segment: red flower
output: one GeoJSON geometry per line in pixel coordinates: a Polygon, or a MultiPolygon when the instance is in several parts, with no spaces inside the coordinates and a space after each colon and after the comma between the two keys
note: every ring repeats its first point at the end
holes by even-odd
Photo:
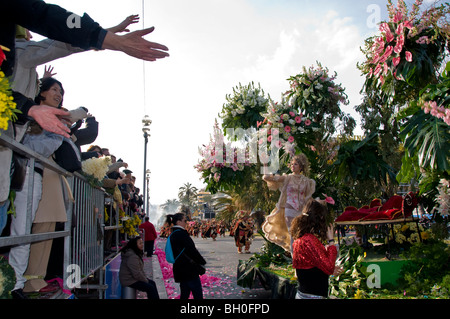
{"type": "Polygon", "coordinates": [[[8,51],[9,51],[8,49],[2,46],[0,46],[0,67],[2,63],[5,59],[6,61],[6,56],[4,52],[3,51],[3,50],[8,51]]]}
{"type": "Polygon", "coordinates": [[[397,57],[393,58],[392,63],[393,61],[393,66],[396,67],[400,62],[400,57],[397,57]]]}

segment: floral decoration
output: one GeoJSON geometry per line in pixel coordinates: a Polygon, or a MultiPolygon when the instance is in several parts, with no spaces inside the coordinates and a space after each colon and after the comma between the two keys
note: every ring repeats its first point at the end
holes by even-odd
{"type": "Polygon", "coordinates": [[[450,211],[450,205],[449,180],[445,179],[441,179],[438,188],[438,194],[436,195],[437,209],[438,213],[440,213],[442,217],[443,216],[448,216],[450,211]]]}
{"type": "Polygon", "coordinates": [[[303,72],[289,78],[290,88],[284,95],[289,105],[301,112],[307,118],[316,122],[319,122],[323,119],[316,117],[320,114],[340,114],[339,102],[345,105],[349,104],[348,98],[343,87],[335,82],[337,75],[336,71],[331,77],[328,68],[324,67],[318,62],[316,66],[312,66],[307,69],[303,66],[303,72]]]}
{"type": "Polygon", "coordinates": [[[111,159],[108,155],[104,157],[96,158],[97,157],[90,158],[82,162],[82,171],[83,175],[87,178],[89,183],[93,186],[100,187],[103,179],[105,178],[106,174],[111,163],[111,159]]]}
{"type": "Polygon", "coordinates": [[[450,12],[448,4],[437,7],[433,6],[421,13],[420,10],[423,0],[416,0],[410,13],[404,0],[399,0],[396,6],[388,0],[389,21],[380,23],[379,29],[380,35],[367,39],[365,51],[366,60],[360,67],[367,80],[365,86],[369,87],[382,88],[394,96],[395,92],[391,85],[397,81],[406,82],[413,87],[421,87],[435,77],[435,67],[441,61],[448,36],[448,23],[445,18],[450,12]]]}
{"type": "Polygon", "coordinates": [[[419,106],[423,109],[426,114],[430,114],[435,117],[441,119],[448,125],[450,125],[450,107],[449,109],[450,101],[449,97],[450,87],[450,62],[448,62],[445,69],[440,78],[438,83],[434,83],[427,86],[423,93],[420,97],[418,102],[419,106]]]}
{"type": "Polygon", "coordinates": [[[288,104],[286,100],[284,100],[280,103],[271,101],[270,105],[266,113],[262,113],[265,117],[264,121],[258,123],[258,126],[265,130],[266,134],[260,134],[258,143],[261,145],[266,142],[268,146],[272,147],[272,143],[274,136],[278,141],[276,146],[292,156],[295,154],[295,145],[305,145],[305,133],[311,132],[313,129],[318,127],[316,123],[313,123],[311,119],[299,112],[297,108],[288,104]]]}
{"type": "MultiPolygon", "coordinates": [[[[392,228],[389,233],[389,240],[394,240],[394,236],[396,244],[412,244],[420,242],[419,234],[417,229],[417,225],[414,223],[407,223],[403,224],[394,224],[392,232],[392,228]]],[[[423,226],[419,223],[419,229],[422,240],[425,240],[429,238],[429,233],[424,230],[423,226]]],[[[385,240],[386,244],[388,239],[386,236],[385,240]]]]}
{"type": "MultiPolygon", "coordinates": [[[[1,130],[8,130],[8,123],[17,119],[17,114],[21,112],[16,109],[16,104],[13,99],[9,81],[5,76],[5,74],[0,70],[0,136],[1,134],[1,130]]],[[[2,63],[5,59],[5,55],[3,50],[8,51],[10,50],[0,45],[0,66],[2,63]]]]}
{"type": "Polygon", "coordinates": [[[264,93],[259,84],[256,88],[253,82],[246,86],[240,85],[233,89],[233,93],[226,96],[226,102],[223,106],[222,111],[219,115],[223,121],[222,128],[231,128],[235,129],[239,128],[246,129],[253,127],[256,127],[256,123],[263,120],[261,113],[266,111],[269,100],[264,97],[264,93]]]}
{"type": "Polygon", "coordinates": [[[210,142],[208,145],[204,145],[199,151],[201,158],[195,167],[198,172],[201,173],[201,177],[207,185],[207,190],[214,192],[220,189],[227,189],[236,184],[236,181],[243,181],[246,174],[245,168],[251,166],[249,158],[249,153],[245,151],[245,156],[243,160],[238,160],[238,153],[246,150],[238,150],[237,148],[233,148],[230,142],[226,142],[224,135],[216,120],[214,127],[214,132],[212,136],[210,136],[210,142]],[[227,150],[233,151],[232,160],[227,160],[228,155],[227,150]],[[220,153],[222,150],[222,156],[220,153]]]}
{"type": "Polygon", "coordinates": [[[135,215],[131,217],[126,215],[126,214],[120,207],[119,209],[119,221],[120,219],[119,225],[121,224],[120,232],[126,234],[130,237],[135,237],[139,235],[138,231],[137,230],[138,226],[142,223],[138,215],[135,215]]]}

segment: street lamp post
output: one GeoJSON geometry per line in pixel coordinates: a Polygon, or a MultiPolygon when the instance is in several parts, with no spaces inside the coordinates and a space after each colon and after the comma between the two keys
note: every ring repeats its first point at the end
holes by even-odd
{"type": "Polygon", "coordinates": [[[142,194],[145,196],[144,201],[146,201],[146,207],[147,211],[146,212],[146,216],[150,217],[149,206],[149,200],[150,196],[149,191],[149,184],[150,176],[151,172],[150,169],[147,169],[146,172],[146,182],[147,192],[146,194],[142,194]]]}
{"type": "MultiPolygon", "coordinates": [[[[144,148],[144,160],[143,181],[143,195],[146,196],[146,175],[147,167],[146,169],[147,159],[147,151],[148,137],[150,136],[149,131],[150,133],[150,125],[152,122],[148,115],[145,115],[142,121],[143,126],[142,130],[144,134],[145,143],[144,148]]],[[[144,197],[143,206],[143,211],[145,214],[146,210],[146,202],[144,197]]]]}

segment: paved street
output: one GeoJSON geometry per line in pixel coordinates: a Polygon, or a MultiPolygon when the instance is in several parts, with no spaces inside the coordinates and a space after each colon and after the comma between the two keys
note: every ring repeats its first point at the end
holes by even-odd
{"type": "MultiPolygon", "coordinates": [[[[219,237],[215,242],[211,239],[193,238],[195,245],[207,262],[206,266],[207,270],[206,274],[201,277],[204,295],[204,299],[269,299],[272,293],[262,288],[249,289],[240,287],[236,284],[237,268],[239,260],[248,260],[254,253],[259,251],[264,242],[262,238],[257,236],[254,240],[250,248],[251,254],[238,254],[237,249],[234,242],[234,238],[228,236],[224,237],[219,237]]],[[[168,283],[169,287],[168,292],[169,298],[173,298],[179,295],[179,285],[172,282],[168,283]],[[173,288],[173,293],[169,289],[173,288]]],[[[165,239],[161,239],[156,243],[160,249],[164,249],[165,239]]]]}

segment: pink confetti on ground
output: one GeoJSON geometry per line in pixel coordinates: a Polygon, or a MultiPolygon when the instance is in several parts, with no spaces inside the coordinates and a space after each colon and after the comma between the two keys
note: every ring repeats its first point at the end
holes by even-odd
{"type": "MultiPolygon", "coordinates": [[[[232,280],[227,278],[220,278],[212,275],[211,271],[207,269],[206,273],[200,277],[203,289],[203,294],[205,299],[212,299],[217,298],[221,296],[227,295],[231,295],[231,292],[226,292],[227,288],[230,288],[232,284],[232,280]]],[[[174,286],[173,272],[173,268],[171,264],[166,261],[165,254],[164,250],[159,247],[158,243],[165,245],[165,240],[158,238],[155,243],[155,254],[157,255],[161,269],[168,298],[171,299],[179,299],[179,289],[174,286]]]]}

